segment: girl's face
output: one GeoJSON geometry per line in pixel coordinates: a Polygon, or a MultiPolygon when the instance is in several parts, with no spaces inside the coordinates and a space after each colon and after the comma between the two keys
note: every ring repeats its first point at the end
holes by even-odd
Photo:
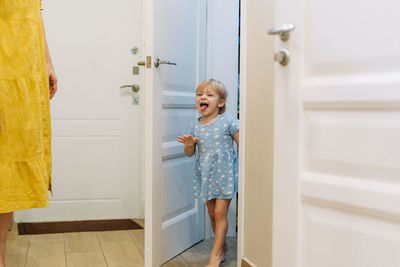
{"type": "Polygon", "coordinates": [[[209,87],[206,87],[201,89],[197,90],[196,95],[196,107],[200,114],[204,117],[216,115],[218,114],[220,108],[221,108],[225,105],[225,101],[224,99],[220,99],[220,97],[214,89],[209,87]]]}

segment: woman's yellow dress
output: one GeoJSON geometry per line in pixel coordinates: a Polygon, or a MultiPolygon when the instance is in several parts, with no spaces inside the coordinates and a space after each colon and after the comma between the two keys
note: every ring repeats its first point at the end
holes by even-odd
{"type": "Polygon", "coordinates": [[[23,209],[43,207],[49,205],[48,192],[51,188],[51,137],[48,77],[45,60],[45,42],[40,10],[40,0],[0,0],[0,213],[5,213],[23,209]]]}

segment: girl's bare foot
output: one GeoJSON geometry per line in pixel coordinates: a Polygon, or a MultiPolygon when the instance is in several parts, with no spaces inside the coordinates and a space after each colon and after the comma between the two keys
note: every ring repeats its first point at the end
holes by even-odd
{"type": "Polygon", "coordinates": [[[222,256],[210,256],[210,259],[208,265],[205,267],[219,267],[220,263],[222,263],[224,261],[224,257],[222,256]]]}
{"type": "Polygon", "coordinates": [[[211,256],[210,254],[210,257],[208,265],[205,267],[217,267],[222,263],[225,261],[225,255],[228,249],[228,245],[225,239],[222,249],[221,253],[222,252],[220,256],[211,256]]]}

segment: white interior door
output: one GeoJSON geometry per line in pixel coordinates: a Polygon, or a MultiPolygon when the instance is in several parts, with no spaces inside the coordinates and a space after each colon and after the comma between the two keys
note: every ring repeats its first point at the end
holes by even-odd
{"type": "Polygon", "coordinates": [[[399,140],[400,132],[400,35],[394,33],[390,25],[400,25],[398,13],[400,2],[391,0],[371,1],[321,0],[317,1],[295,0],[277,0],[276,26],[291,23],[297,26],[286,43],[276,37],[276,51],[285,46],[292,55],[286,68],[276,64],[275,119],[275,172],[273,266],[280,267],[302,266],[307,267],[355,267],[400,266],[400,144],[399,140]]]}
{"type": "Polygon", "coordinates": [[[16,219],[22,221],[66,221],[91,219],[136,218],[141,217],[141,154],[140,150],[141,130],[141,91],[135,93],[128,89],[119,90],[121,85],[141,84],[141,75],[132,76],[132,67],[141,56],[142,40],[142,7],[141,0],[123,0],[115,2],[94,0],[86,1],[71,0],[69,1],[43,1],[45,9],[43,13],[47,38],[59,80],[59,91],[52,103],[53,155],[53,195],[49,208],[24,211],[16,215],[16,219]],[[139,47],[139,55],[133,55],[130,49],[135,46],[139,47]],[[139,97],[137,104],[133,97],[139,97]]]}
{"type": "Polygon", "coordinates": [[[183,152],[183,146],[177,142],[177,137],[181,135],[191,120],[195,119],[195,88],[199,81],[205,79],[206,11],[205,0],[149,0],[144,2],[144,40],[146,48],[145,87],[145,155],[146,205],[146,223],[145,230],[146,266],[159,266],[192,245],[202,240],[204,236],[204,205],[195,200],[192,187],[193,167],[193,158],[187,158],[183,152]],[[153,64],[155,58],[172,61],[178,65],[161,64],[157,69],[153,64]]]}

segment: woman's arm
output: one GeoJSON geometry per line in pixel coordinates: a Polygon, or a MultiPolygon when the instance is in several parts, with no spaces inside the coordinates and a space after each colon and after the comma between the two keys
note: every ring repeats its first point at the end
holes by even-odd
{"type": "MultiPolygon", "coordinates": [[[[49,80],[50,99],[52,99],[57,91],[57,77],[53,66],[52,61],[45,34],[44,33],[45,47],[45,54],[46,64],[49,80]]],[[[43,33],[44,31],[44,25],[43,27],[43,33]]]]}

